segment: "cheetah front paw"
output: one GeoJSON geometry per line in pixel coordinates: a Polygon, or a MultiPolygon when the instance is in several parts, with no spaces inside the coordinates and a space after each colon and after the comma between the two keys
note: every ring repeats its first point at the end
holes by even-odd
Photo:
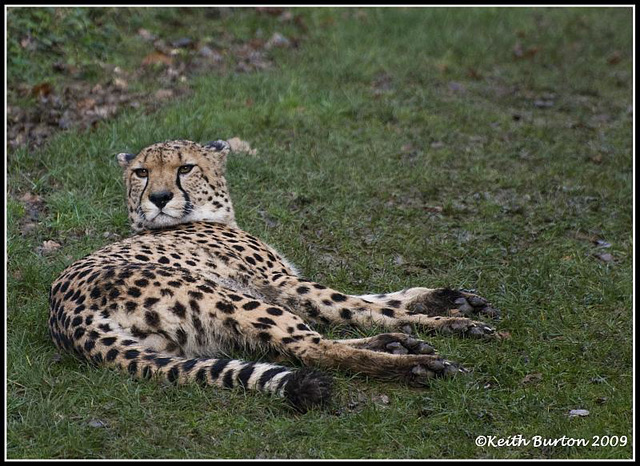
{"type": "Polygon", "coordinates": [[[457,375],[469,373],[470,372],[458,364],[454,362],[443,359],[435,359],[426,364],[418,364],[413,367],[407,377],[407,383],[412,386],[419,387],[427,386],[434,378],[445,377],[451,377],[457,375]]]}
{"type": "Polygon", "coordinates": [[[465,336],[480,338],[491,338],[495,336],[496,332],[494,328],[481,322],[465,318],[455,318],[447,320],[443,325],[440,326],[438,330],[444,333],[453,333],[465,336]]]}
{"type": "Polygon", "coordinates": [[[414,315],[403,318],[398,328],[402,332],[411,335],[417,330],[432,333],[456,334],[462,336],[490,339],[496,337],[497,334],[494,328],[482,322],[460,317],[444,317],[438,316],[434,317],[418,316],[414,315]]]}
{"type": "Polygon", "coordinates": [[[408,304],[407,308],[409,315],[448,316],[474,316],[474,315],[496,319],[500,319],[500,311],[492,306],[489,301],[469,290],[453,290],[445,288],[433,291],[417,297],[415,300],[408,304]]]}

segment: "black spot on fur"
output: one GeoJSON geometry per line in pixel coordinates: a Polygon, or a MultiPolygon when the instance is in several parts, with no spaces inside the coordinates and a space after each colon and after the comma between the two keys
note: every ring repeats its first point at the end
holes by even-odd
{"type": "Polygon", "coordinates": [[[127,350],[124,355],[126,359],[134,359],[138,357],[140,353],[139,351],[135,350],[127,350]]]}
{"type": "Polygon", "coordinates": [[[267,317],[261,317],[257,319],[259,320],[258,321],[264,324],[271,326],[275,325],[275,322],[271,319],[267,317]]]}
{"type": "Polygon", "coordinates": [[[109,350],[106,355],[106,359],[107,361],[111,361],[115,360],[115,359],[119,353],[120,352],[116,349],[114,348],[110,350],[109,350]]]}
{"type": "Polygon", "coordinates": [[[235,307],[233,304],[226,302],[220,301],[216,303],[216,308],[225,313],[230,314],[234,313],[235,311],[235,307]]]}
{"type": "Polygon", "coordinates": [[[393,309],[389,308],[384,308],[380,310],[382,314],[389,317],[393,317],[395,313],[393,309]]]}
{"type": "Polygon", "coordinates": [[[159,314],[155,311],[147,311],[145,314],[145,323],[151,327],[158,327],[160,323],[160,318],[159,314]]]}
{"type": "Polygon", "coordinates": [[[136,310],[137,306],[137,303],[135,302],[129,301],[125,303],[125,307],[127,312],[130,313],[136,310]]]}
{"type": "Polygon", "coordinates": [[[256,301],[251,301],[246,303],[242,306],[244,310],[251,310],[255,309],[260,306],[260,302],[256,301]]]}
{"type": "Polygon", "coordinates": [[[179,376],[179,370],[178,366],[173,366],[167,373],[167,380],[172,383],[174,383],[178,380],[179,376]]]}
{"type": "Polygon", "coordinates": [[[186,307],[180,303],[181,302],[176,301],[174,306],[170,310],[179,317],[184,318],[186,314],[186,307]]]}
{"type": "Polygon", "coordinates": [[[334,293],[331,295],[331,299],[335,302],[342,302],[346,301],[347,297],[345,295],[338,293],[334,293]]]}
{"type": "Polygon", "coordinates": [[[161,299],[153,297],[150,297],[145,299],[144,304],[145,307],[150,307],[157,303],[161,299]]]}
{"type": "Polygon", "coordinates": [[[281,309],[273,307],[270,307],[266,309],[266,311],[267,313],[274,316],[279,316],[283,314],[283,312],[281,309]]]}

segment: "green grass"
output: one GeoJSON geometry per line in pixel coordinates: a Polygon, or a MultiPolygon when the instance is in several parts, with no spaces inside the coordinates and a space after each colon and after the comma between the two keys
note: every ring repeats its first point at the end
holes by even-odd
{"type": "MultiPolygon", "coordinates": [[[[272,51],[276,68],[258,73],[198,77],[191,96],[152,113],[130,111],[90,132],[63,132],[40,151],[16,150],[8,158],[7,457],[12,458],[626,458],[632,457],[632,28],[630,8],[456,9],[300,9],[309,30],[297,49],[272,51]],[[512,338],[494,343],[436,336],[428,338],[441,353],[473,370],[468,377],[439,381],[423,391],[335,372],[337,388],[332,407],[299,416],[281,401],[253,393],[160,385],[130,380],[123,374],[90,367],[65,354],[60,359],[47,334],[47,295],[50,282],[74,260],[111,241],[104,233],[128,234],[123,189],[114,155],[166,139],[184,138],[202,142],[237,136],[252,143],[259,155],[237,154],[229,158],[228,179],[240,226],[267,241],[298,265],[306,276],[348,293],[391,291],[411,286],[476,288],[504,312],[498,327],[512,338]],[[626,447],[476,447],[478,434],[503,438],[520,434],[525,438],[627,436],[626,447]],[[19,232],[28,212],[18,198],[26,192],[38,194],[44,202],[37,228],[24,235],[19,232]],[[63,245],[50,255],[41,256],[35,249],[48,239],[63,245]],[[514,59],[516,43],[524,50],[537,49],[533,57],[514,59]],[[571,409],[588,409],[588,418],[568,418],[571,409]],[[611,243],[609,249],[597,249],[589,236],[611,243]],[[522,383],[526,375],[541,373],[539,383],[522,383]],[[606,263],[594,255],[609,251],[614,260],[606,263]],[[387,405],[373,400],[382,393],[390,398],[387,405]]],[[[227,17],[210,19],[212,31],[228,30],[244,39],[280,28],[279,20],[239,9],[227,17]]],[[[46,62],[27,64],[36,77],[46,62]]],[[[127,60],[111,49],[113,60],[127,60]]]]}

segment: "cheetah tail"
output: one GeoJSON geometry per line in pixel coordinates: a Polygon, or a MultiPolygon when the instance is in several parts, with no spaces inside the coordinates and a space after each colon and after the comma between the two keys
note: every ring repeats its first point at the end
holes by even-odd
{"type": "Polygon", "coordinates": [[[304,368],[296,370],[274,364],[221,358],[188,358],[157,352],[146,347],[128,332],[100,329],[79,325],[74,331],[72,338],[52,327],[51,336],[58,347],[70,351],[94,364],[116,367],[125,370],[134,377],[141,379],[159,378],[175,384],[183,384],[196,382],[206,386],[216,386],[226,388],[240,387],[267,392],[285,398],[293,408],[300,412],[305,412],[312,407],[325,405],[331,397],[332,379],[321,372],[304,368]]]}

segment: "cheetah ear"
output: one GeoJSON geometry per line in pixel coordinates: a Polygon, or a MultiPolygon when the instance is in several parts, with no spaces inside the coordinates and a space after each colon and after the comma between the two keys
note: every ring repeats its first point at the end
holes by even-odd
{"type": "Polygon", "coordinates": [[[226,156],[231,150],[231,146],[227,141],[221,140],[217,140],[215,141],[211,141],[203,145],[205,148],[213,151],[221,155],[226,156]]]}
{"type": "Polygon", "coordinates": [[[123,168],[126,168],[129,164],[136,156],[136,154],[126,153],[118,153],[116,157],[119,165],[123,168]]]}

